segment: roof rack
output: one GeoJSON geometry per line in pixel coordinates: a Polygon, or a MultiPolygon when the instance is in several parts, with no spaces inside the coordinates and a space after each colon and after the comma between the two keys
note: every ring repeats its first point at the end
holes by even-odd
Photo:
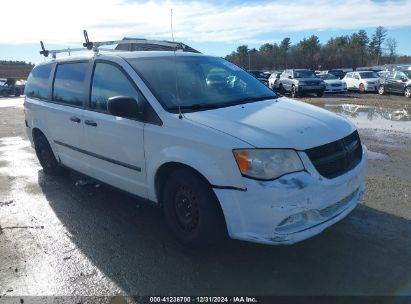
{"type": "Polygon", "coordinates": [[[73,52],[81,51],[85,51],[88,49],[82,48],[70,48],[55,50],[46,50],[42,41],[40,41],[42,51],[40,51],[40,54],[46,56],[44,57],[48,57],[50,53],[51,54],[53,59],[56,59],[56,54],[61,53],[69,53],[69,55],[73,52]]]}
{"type": "MultiPolygon", "coordinates": [[[[83,48],[76,48],[70,49],[70,48],[55,50],[46,50],[42,41],[40,41],[41,46],[42,50],[41,49],[40,54],[48,57],[51,53],[54,60],[56,58],[56,54],[61,53],[69,53],[74,52],[91,50],[95,53],[102,51],[118,52],[121,51],[132,51],[132,46],[129,50],[122,48],[111,49],[101,48],[103,46],[118,45],[130,45],[128,46],[137,45],[141,46],[144,45],[154,45],[159,47],[163,47],[168,50],[179,51],[190,51],[199,52],[195,50],[182,43],[178,42],[163,41],[142,39],[135,39],[125,38],[122,40],[107,41],[93,42],[89,40],[88,34],[86,30],[83,31],[85,42],[83,44],[83,48]]],[[[143,48],[140,50],[147,50],[143,48]]]]}

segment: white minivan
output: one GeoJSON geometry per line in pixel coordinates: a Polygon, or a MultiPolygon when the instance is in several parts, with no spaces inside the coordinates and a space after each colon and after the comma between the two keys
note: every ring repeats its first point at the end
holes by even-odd
{"type": "Polygon", "coordinates": [[[380,76],[376,72],[372,71],[362,71],[358,72],[350,72],[346,74],[342,81],[346,83],[347,90],[352,90],[357,91],[362,93],[365,92],[377,92],[380,84],[380,76]]]}
{"type": "Polygon", "coordinates": [[[269,244],[291,244],[313,236],[342,219],[354,209],[364,193],[364,178],[367,162],[367,150],[361,142],[355,126],[344,118],[323,109],[277,95],[244,70],[221,58],[186,52],[160,51],[104,53],[63,58],[37,65],[30,74],[25,90],[25,121],[27,133],[45,173],[53,175],[63,174],[69,169],[80,172],[97,180],[158,204],[164,211],[166,221],[178,241],[188,246],[197,247],[213,243],[227,235],[234,239],[269,244]],[[225,79],[218,81],[207,81],[209,75],[224,75],[225,79]]]}

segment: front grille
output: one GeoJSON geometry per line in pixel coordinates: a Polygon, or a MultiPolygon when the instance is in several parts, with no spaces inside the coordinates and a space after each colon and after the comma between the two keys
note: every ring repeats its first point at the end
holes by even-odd
{"type": "Polygon", "coordinates": [[[334,178],[347,172],[359,164],[362,158],[362,145],[357,131],[354,131],[353,133],[339,140],[320,146],[305,150],[306,153],[317,170],[321,175],[327,178],[334,178]]]}
{"type": "Polygon", "coordinates": [[[332,87],[339,87],[342,85],[340,84],[331,84],[332,87]]]}

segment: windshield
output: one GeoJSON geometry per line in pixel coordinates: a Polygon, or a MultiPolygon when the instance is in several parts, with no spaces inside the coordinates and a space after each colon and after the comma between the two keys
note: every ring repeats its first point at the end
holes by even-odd
{"type": "Polygon", "coordinates": [[[361,77],[362,78],[364,79],[369,78],[379,78],[378,74],[375,72],[361,72],[359,73],[361,77]]]}
{"type": "Polygon", "coordinates": [[[332,80],[339,79],[338,77],[332,74],[322,74],[318,75],[318,77],[324,80],[332,80]]]}
{"type": "Polygon", "coordinates": [[[221,58],[202,56],[175,56],[171,56],[127,59],[130,64],[140,76],[165,109],[169,111],[184,110],[200,110],[210,108],[216,108],[278,97],[274,93],[254,77],[235,65],[221,58]]]}
{"type": "Polygon", "coordinates": [[[313,71],[307,70],[303,70],[301,71],[294,71],[294,78],[317,78],[317,77],[313,71]]]}

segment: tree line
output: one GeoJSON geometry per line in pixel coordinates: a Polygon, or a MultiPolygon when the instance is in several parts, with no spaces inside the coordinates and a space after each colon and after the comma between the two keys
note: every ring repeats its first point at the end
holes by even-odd
{"type": "Polygon", "coordinates": [[[288,68],[304,68],[326,70],[337,68],[351,68],[355,70],[358,67],[362,67],[398,63],[411,63],[411,56],[401,55],[397,55],[397,50],[398,44],[395,38],[387,37],[388,30],[380,26],[375,31],[370,38],[364,29],[349,35],[344,35],[329,39],[325,44],[321,44],[319,38],[315,35],[303,39],[297,43],[293,44],[288,36],[279,43],[266,43],[260,46],[258,50],[254,48],[249,49],[247,45],[242,45],[238,46],[236,51],[224,58],[246,69],[271,70],[280,70],[288,68]]]}
{"type": "Polygon", "coordinates": [[[0,64],[3,65],[28,65],[34,67],[34,66],[35,65],[30,62],[28,63],[24,61],[20,61],[6,60],[0,60],[0,64]]]}

